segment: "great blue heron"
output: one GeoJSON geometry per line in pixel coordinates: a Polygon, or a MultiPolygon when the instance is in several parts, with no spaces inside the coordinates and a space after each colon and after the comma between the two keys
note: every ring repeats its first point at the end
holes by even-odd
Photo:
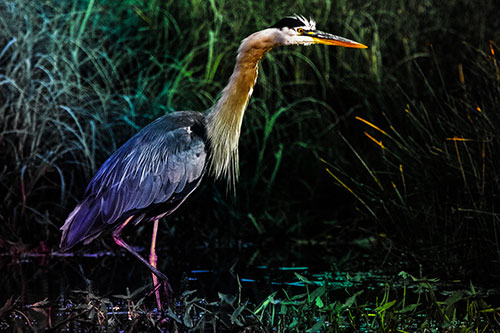
{"type": "MultiPolygon", "coordinates": [[[[366,48],[366,46],[351,40],[317,30],[315,22],[296,15],[284,18],[271,27],[252,34],[243,40],[238,50],[235,67],[227,85],[215,105],[205,112],[179,111],[160,117],[142,129],[108,158],[88,185],[83,199],[69,215],[61,229],[63,231],[60,246],[64,252],[80,242],[89,243],[105,231],[111,231],[115,242],[136,257],[152,271],[153,285],[158,286],[158,277],[168,285],[166,276],[156,268],[157,259],[155,248],[159,219],[174,212],[199,185],[205,174],[209,173],[217,179],[225,178],[232,187],[238,179],[238,144],[243,116],[257,79],[259,60],[274,47],[284,45],[299,45],[322,44],[356,48],[366,48]],[[124,227],[130,223],[136,224],[142,221],[154,221],[149,263],[123,240],[121,234],[124,227]]],[[[156,288],[156,299],[161,309],[160,295],[156,288]]]]}

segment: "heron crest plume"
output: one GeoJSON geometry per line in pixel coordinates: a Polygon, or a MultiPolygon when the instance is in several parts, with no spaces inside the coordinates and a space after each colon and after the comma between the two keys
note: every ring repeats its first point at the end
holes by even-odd
{"type": "Polygon", "coordinates": [[[210,151],[211,155],[208,167],[212,175],[217,179],[226,178],[228,183],[228,187],[234,189],[239,174],[238,159],[238,146],[243,116],[253,90],[258,74],[258,65],[263,56],[275,46],[286,45],[303,45],[320,44],[356,48],[367,48],[363,44],[332,34],[316,30],[316,23],[301,16],[296,16],[285,17],[269,28],[253,33],[242,41],[238,50],[235,67],[227,85],[223,90],[220,97],[212,108],[208,112],[206,125],[207,135],[210,142],[210,151]]]}

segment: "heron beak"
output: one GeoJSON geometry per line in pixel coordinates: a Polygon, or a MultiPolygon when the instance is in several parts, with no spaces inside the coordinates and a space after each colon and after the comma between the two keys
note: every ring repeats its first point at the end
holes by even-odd
{"type": "Polygon", "coordinates": [[[316,30],[311,30],[306,32],[305,30],[304,35],[311,37],[313,39],[313,43],[320,44],[328,45],[332,45],[351,48],[367,48],[367,46],[349,39],[338,36],[328,33],[316,30]]]}

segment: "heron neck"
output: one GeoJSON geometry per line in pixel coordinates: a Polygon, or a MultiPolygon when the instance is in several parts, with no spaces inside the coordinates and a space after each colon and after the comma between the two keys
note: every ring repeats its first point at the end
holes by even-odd
{"type": "Polygon", "coordinates": [[[271,49],[271,46],[263,42],[259,32],[250,36],[243,41],[239,48],[235,67],[227,85],[223,90],[220,97],[212,109],[208,116],[207,133],[211,146],[210,172],[217,178],[226,178],[228,182],[228,186],[234,188],[239,172],[238,144],[243,116],[254,88],[258,74],[258,63],[265,53],[271,49]]]}

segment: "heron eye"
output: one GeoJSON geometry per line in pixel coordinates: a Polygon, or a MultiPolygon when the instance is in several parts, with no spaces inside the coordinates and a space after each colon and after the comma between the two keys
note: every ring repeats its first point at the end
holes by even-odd
{"type": "Polygon", "coordinates": [[[304,29],[302,28],[298,28],[297,31],[299,34],[303,34],[304,33],[304,29]]]}

